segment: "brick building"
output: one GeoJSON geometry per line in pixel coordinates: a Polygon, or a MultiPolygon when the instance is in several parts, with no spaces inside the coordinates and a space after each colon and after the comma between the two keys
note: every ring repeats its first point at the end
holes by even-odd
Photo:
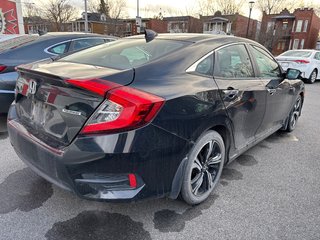
{"type": "MultiPolygon", "coordinates": [[[[144,32],[145,29],[151,29],[157,32],[158,33],[166,33],[167,31],[167,22],[163,20],[150,18],[142,18],[141,21],[140,32],[144,32]]],[[[124,36],[138,35],[137,31],[136,20],[135,18],[133,19],[125,19],[123,20],[125,27],[124,36]]]]}
{"type": "MultiPolygon", "coordinates": [[[[107,18],[105,14],[95,13],[89,13],[87,14],[88,20],[88,32],[107,35],[112,35],[122,37],[125,30],[125,26],[123,20],[119,19],[113,19],[107,18]]],[[[81,18],[78,19],[74,21],[69,24],[69,31],[78,32],[84,32],[85,30],[85,18],[84,13],[83,13],[81,18]]]]}
{"type": "Polygon", "coordinates": [[[200,19],[192,17],[193,16],[178,16],[174,17],[166,17],[162,19],[167,22],[167,32],[170,33],[201,33],[202,31],[202,23],[200,19]]]}
{"type": "MultiPolygon", "coordinates": [[[[232,15],[222,15],[220,11],[218,11],[212,16],[200,16],[200,20],[202,21],[203,25],[203,33],[223,33],[240,37],[246,37],[247,30],[249,18],[245,16],[241,15],[237,13],[232,15]]],[[[256,20],[250,19],[248,35],[248,38],[255,40],[257,40],[260,27],[260,23],[256,20]]]]}
{"type": "Polygon", "coordinates": [[[306,8],[302,9],[296,9],[292,14],[286,9],[282,10],[279,14],[269,14],[263,13],[261,29],[259,40],[259,42],[269,49],[274,55],[278,55],[288,50],[293,49],[314,49],[316,48],[320,27],[320,18],[318,17],[313,9],[306,8]]]}

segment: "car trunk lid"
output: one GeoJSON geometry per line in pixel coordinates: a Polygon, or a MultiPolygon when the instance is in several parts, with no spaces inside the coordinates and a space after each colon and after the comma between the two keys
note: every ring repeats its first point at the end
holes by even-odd
{"type": "Polygon", "coordinates": [[[134,69],[122,70],[118,70],[82,64],[59,62],[54,62],[50,64],[43,64],[39,63],[32,65],[27,65],[18,68],[19,76],[16,89],[16,102],[17,120],[34,136],[46,144],[54,148],[61,149],[67,146],[74,138],[94,111],[104,100],[106,92],[117,87],[130,84],[134,78],[134,69]],[[98,91],[92,91],[84,88],[74,86],[71,81],[78,81],[96,89],[98,91]],[[59,71],[59,76],[54,74],[59,71]]]}

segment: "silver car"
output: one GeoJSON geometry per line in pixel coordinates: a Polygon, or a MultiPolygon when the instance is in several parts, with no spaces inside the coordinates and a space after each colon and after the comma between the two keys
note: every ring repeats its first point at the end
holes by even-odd
{"type": "Polygon", "coordinates": [[[301,71],[301,75],[305,81],[306,82],[311,84],[320,79],[320,51],[314,50],[310,50],[302,49],[300,50],[290,50],[283,53],[277,57],[276,58],[277,60],[280,64],[283,69],[283,70],[287,70],[289,68],[297,69],[301,71]]]}

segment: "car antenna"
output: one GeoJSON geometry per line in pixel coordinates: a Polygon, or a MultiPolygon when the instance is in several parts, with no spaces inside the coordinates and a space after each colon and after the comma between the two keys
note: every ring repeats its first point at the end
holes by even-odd
{"type": "Polygon", "coordinates": [[[158,36],[158,33],[150,29],[145,29],[145,38],[147,43],[151,41],[157,36],[158,36]]]}

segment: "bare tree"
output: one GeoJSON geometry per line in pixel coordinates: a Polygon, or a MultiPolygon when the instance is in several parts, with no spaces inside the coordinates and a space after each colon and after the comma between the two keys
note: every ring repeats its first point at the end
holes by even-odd
{"type": "Polygon", "coordinates": [[[37,17],[42,15],[40,8],[33,3],[25,2],[23,5],[23,16],[29,18],[34,17],[38,16],[37,17]]]}
{"type": "Polygon", "coordinates": [[[235,14],[240,12],[243,6],[246,1],[247,0],[216,0],[219,11],[224,15],[230,15],[235,14]]]}
{"type": "Polygon", "coordinates": [[[217,9],[217,5],[215,0],[198,0],[198,8],[199,14],[204,16],[213,15],[217,9]]]}
{"type": "Polygon", "coordinates": [[[90,0],[88,7],[89,11],[93,12],[97,12],[105,14],[108,18],[115,19],[124,18],[127,14],[126,9],[127,5],[127,1],[125,0],[92,0],[91,2],[90,0]]]}
{"type": "Polygon", "coordinates": [[[295,9],[299,7],[303,7],[304,3],[304,1],[302,0],[291,1],[287,0],[257,0],[256,3],[257,7],[263,12],[264,11],[268,14],[280,13],[285,8],[289,10],[289,11],[293,11],[295,9]]]}
{"type": "Polygon", "coordinates": [[[64,31],[65,29],[65,24],[72,20],[76,17],[76,9],[70,3],[69,5],[69,0],[49,0],[43,7],[44,14],[54,25],[55,30],[58,31],[64,31]]]}

